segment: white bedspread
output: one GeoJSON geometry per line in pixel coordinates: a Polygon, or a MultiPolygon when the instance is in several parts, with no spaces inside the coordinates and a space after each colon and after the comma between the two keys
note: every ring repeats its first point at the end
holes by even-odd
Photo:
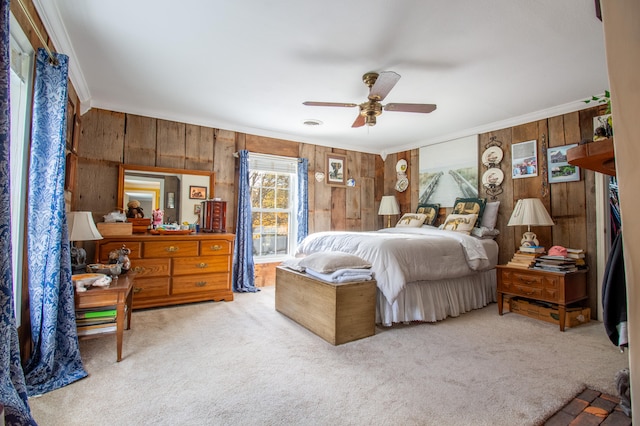
{"type": "Polygon", "coordinates": [[[305,238],[297,248],[297,253],[307,255],[315,252],[330,251],[338,251],[355,254],[371,263],[377,285],[389,303],[393,303],[406,284],[410,282],[461,277],[493,268],[497,258],[497,244],[491,240],[482,240],[453,231],[440,230],[434,227],[420,228],[391,228],[370,232],[347,232],[331,231],[314,233],[305,238]],[[495,245],[495,253],[487,254],[484,244],[495,245]]]}

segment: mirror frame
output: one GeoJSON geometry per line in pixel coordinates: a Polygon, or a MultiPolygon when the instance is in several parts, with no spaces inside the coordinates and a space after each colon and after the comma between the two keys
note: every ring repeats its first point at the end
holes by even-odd
{"type": "Polygon", "coordinates": [[[150,172],[169,175],[184,175],[209,176],[209,190],[208,199],[214,198],[215,190],[215,172],[210,171],[192,170],[173,168],[169,168],[150,166],[124,164],[120,164],[118,174],[118,185],[117,204],[118,208],[123,207],[124,193],[124,180],[126,171],[145,172],[150,172]]]}

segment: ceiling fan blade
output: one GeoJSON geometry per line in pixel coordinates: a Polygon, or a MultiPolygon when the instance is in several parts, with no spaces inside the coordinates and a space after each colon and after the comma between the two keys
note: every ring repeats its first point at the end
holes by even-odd
{"type": "Polygon", "coordinates": [[[354,107],[358,105],[354,103],[348,103],[326,102],[319,102],[307,101],[302,103],[304,104],[302,105],[311,106],[319,106],[340,107],[354,107]]]}
{"type": "Polygon", "coordinates": [[[374,84],[371,88],[369,96],[369,99],[375,99],[381,101],[385,98],[401,77],[400,75],[392,71],[384,71],[379,74],[374,84]]]}
{"type": "Polygon", "coordinates": [[[359,114],[358,116],[352,125],[352,129],[353,128],[361,127],[365,125],[365,118],[364,116],[359,114]]]}
{"type": "Polygon", "coordinates": [[[420,104],[398,103],[391,103],[384,106],[385,111],[413,112],[418,113],[429,113],[435,110],[438,107],[434,104],[420,104]]]}

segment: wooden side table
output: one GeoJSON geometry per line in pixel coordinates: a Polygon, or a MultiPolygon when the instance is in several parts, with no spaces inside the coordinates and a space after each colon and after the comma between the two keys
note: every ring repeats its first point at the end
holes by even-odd
{"type": "Polygon", "coordinates": [[[520,296],[532,300],[552,303],[558,305],[559,322],[560,330],[565,331],[565,317],[567,305],[584,300],[588,298],[587,291],[586,270],[580,270],[575,272],[563,273],[532,269],[512,267],[504,265],[497,265],[497,298],[499,315],[503,315],[503,298],[505,294],[512,296],[520,296]]]}
{"type": "MultiPolygon", "coordinates": [[[[127,316],[126,329],[130,329],[131,319],[131,312],[133,296],[133,291],[134,273],[128,273],[119,276],[117,279],[114,277],[109,287],[90,287],[84,292],[75,292],[75,309],[102,308],[116,305],[116,320],[117,358],[117,362],[121,361],[122,357],[122,352],[123,332],[125,328],[125,315],[127,316]]],[[[95,337],[100,335],[91,335],[90,337],[95,337]]]]}

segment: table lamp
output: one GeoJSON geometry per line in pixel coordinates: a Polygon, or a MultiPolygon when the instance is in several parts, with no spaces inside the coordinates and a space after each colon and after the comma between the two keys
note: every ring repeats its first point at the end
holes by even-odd
{"type": "Polygon", "coordinates": [[[83,241],[98,240],[103,238],[97,229],[93,220],[91,212],[86,211],[68,212],[67,217],[69,236],[69,241],[72,243],[71,248],[71,259],[72,273],[84,272],[86,265],[86,251],[81,247],[76,247],[73,243],[77,241],[83,241]]]}
{"type": "Polygon", "coordinates": [[[390,220],[390,215],[396,215],[400,213],[399,205],[396,197],[392,195],[393,196],[383,196],[381,200],[378,215],[387,215],[387,228],[391,227],[390,220]]]}
{"type": "Polygon", "coordinates": [[[521,246],[525,247],[540,246],[536,234],[530,231],[530,226],[554,226],[553,221],[540,199],[535,198],[519,199],[515,206],[507,226],[527,226],[527,232],[524,233],[521,242],[521,246]]]}

